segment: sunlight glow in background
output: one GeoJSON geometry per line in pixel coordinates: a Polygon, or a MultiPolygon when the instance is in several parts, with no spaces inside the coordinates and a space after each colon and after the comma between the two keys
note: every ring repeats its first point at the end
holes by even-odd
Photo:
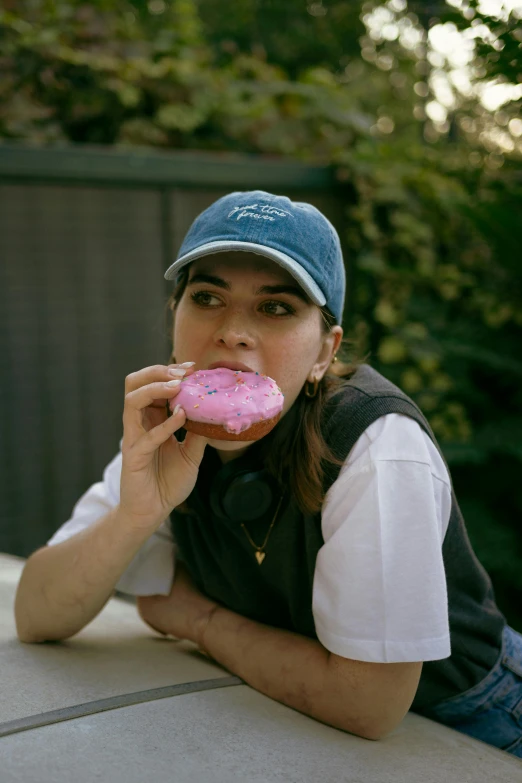
{"type": "MultiPolygon", "coordinates": [[[[422,98],[431,97],[426,103],[415,108],[414,115],[419,120],[426,114],[439,134],[449,131],[448,113],[465,104],[467,99],[476,99],[494,118],[495,122],[480,131],[479,138],[487,148],[509,153],[515,150],[522,152],[522,120],[509,114],[500,108],[522,97],[522,84],[510,84],[495,80],[486,81],[473,60],[475,55],[475,39],[480,38],[491,43],[494,49],[501,50],[504,46],[479,19],[473,21],[475,13],[465,0],[446,0],[447,4],[459,10],[472,25],[464,31],[459,31],[453,23],[435,24],[427,33],[418,23],[418,17],[413,13],[407,13],[407,0],[391,0],[367,13],[363,13],[362,19],[372,42],[397,41],[404,50],[408,50],[420,60],[426,58],[431,67],[427,81],[418,81],[413,90],[422,98]]],[[[519,0],[480,0],[478,8],[480,12],[498,19],[507,19],[510,12],[522,20],[522,5],[519,0]]],[[[362,46],[362,56],[384,70],[392,70],[394,57],[383,53],[376,55],[374,47],[362,46]]],[[[392,117],[380,117],[376,124],[379,133],[393,133],[394,125],[392,117]]],[[[478,129],[476,121],[471,117],[462,117],[459,124],[465,132],[473,133],[478,129]]]]}

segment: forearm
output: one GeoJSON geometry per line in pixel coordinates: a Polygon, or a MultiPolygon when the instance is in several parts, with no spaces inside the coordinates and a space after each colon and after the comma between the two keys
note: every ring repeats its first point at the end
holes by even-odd
{"type": "Polygon", "coordinates": [[[349,678],[340,679],[330,664],[330,653],[317,641],[301,635],[258,623],[221,607],[214,612],[206,628],[202,628],[204,638],[199,641],[209,655],[231,672],[238,676],[255,689],[284,704],[329,725],[368,738],[372,738],[372,721],[370,705],[365,704],[364,678],[358,661],[353,661],[353,672],[349,678]]]}
{"type": "Polygon", "coordinates": [[[76,634],[98,614],[111,596],[120,577],[147,538],[152,534],[151,530],[133,528],[117,506],[90,527],[67,540],[55,545],[43,547],[30,556],[24,568],[17,590],[15,602],[15,617],[18,636],[22,641],[29,642],[64,639],[76,634]]]}

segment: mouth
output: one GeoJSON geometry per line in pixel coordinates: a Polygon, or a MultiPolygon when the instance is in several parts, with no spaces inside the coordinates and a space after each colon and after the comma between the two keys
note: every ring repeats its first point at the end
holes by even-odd
{"type": "Polygon", "coordinates": [[[229,369],[235,371],[255,372],[253,369],[239,362],[232,362],[222,361],[210,364],[207,369],[210,370],[220,368],[224,368],[229,369]]]}

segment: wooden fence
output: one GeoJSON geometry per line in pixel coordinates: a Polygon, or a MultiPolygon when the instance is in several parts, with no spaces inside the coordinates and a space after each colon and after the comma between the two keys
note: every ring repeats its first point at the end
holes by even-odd
{"type": "Polygon", "coordinates": [[[186,152],[126,151],[71,147],[44,149],[0,144],[0,551],[25,557],[44,543],[71,514],[74,504],[93,482],[101,480],[103,469],[118,451],[122,430],[124,377],[132,371],[169,359],[164,306],[173,285],[162,278],[194,217],[221,195],[234,190],[265,189],[315,204],[340,228],[342,221],[343,200],[331,169],[254,157],[186,152]]]}

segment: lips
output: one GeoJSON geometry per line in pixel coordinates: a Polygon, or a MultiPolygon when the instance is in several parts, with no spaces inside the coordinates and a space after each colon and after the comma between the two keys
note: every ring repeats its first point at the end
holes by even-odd
{"type": "Polygon", "coordinates": [[[210,370],[220,368],[226,368],[234,371],[238,370],[248,372],[255,372],[253,369],[244,364],[237,362],[218,361],[209,365],[207,369],[210,370]]]}

